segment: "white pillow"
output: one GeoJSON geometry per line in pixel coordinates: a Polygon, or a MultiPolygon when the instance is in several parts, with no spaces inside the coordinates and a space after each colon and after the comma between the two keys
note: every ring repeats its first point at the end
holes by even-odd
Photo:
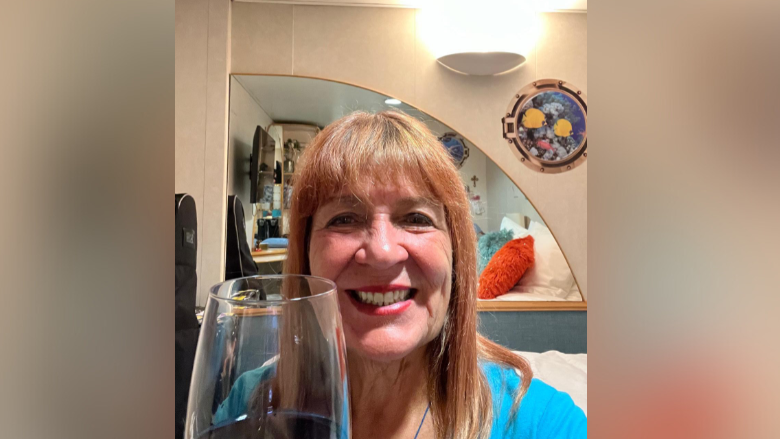
{"type": "Polygon", "coordinates": [[[570,292],[574,280],[568,265],[560,249],[548,228],[536,222],[532,222],[528,231],[534,239],[534,245],[535,261],[512,290],[514,292],[531,293],[566,299],[570,292]]]}
{"type": "Polygon", "coordinates": [[[519,224],[508,217],[506,215],[502,220],[500,227],[501,230],[508,230],[512,231],[513,235],[513,239],[516,239],[524,237],[528,235],[529,231],[519,224]]]}

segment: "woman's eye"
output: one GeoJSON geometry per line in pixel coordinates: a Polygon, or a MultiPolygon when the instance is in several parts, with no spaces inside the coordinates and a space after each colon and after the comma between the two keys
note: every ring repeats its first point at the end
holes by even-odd
{"type": "Polygon", "coordinates": [[[429,217],[423,214],[419,213],[414,213],[407,215],[406,220],[407,223],[418,226],[433,226],[433,221],[429,217]]]}
{"type": "Polygon", "coordinates": [[[330,220],[327,225],[330,226],[348,226],[357,223],[357,218],[352,215],[339,215],[330,220]]]}

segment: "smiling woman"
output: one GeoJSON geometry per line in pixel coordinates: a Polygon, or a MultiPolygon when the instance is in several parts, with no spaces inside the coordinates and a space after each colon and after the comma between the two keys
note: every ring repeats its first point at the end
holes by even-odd
{"type": "Polygon", "coordinates": [[[348,353],[353,437],[445,437],[449,438],[504,437],[586,437],[586,418],[568,396],[533,378],[527,361],[477,334],[477,300],[476,241],[467,195],[452,160],[423,123],[402,113],[393,111],[374,114],[353,113],[329,125],[311,142],[300,161],[291,208],[289,246],[285,272],[320,276],[336,282],[348,353]]]}

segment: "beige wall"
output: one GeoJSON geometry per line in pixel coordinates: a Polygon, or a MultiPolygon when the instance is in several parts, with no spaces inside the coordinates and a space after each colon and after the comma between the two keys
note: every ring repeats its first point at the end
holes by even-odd
{"type": "Polygon", "coordinates": [[[289,74],[337,80],[365,87],[396,97],[415,106],[449,125],[481,148],[523,191],[539,212],[558,240],[586,297],[587,289],[587,163],[564,174],[546,175],[529,170],[517,160],[502,136],[500,121],[512,96],[522,87],[536,79],[552,77],[570,82],[587,93],[587,14],[559,13],[543,14],[543,34],[524,65],[508,74],[489,77],[466,76],[455,73],[438,64],[423,42],[417,38],[417,11],[412,9],[320,6],[301,6],[235,2],[232,9],[231,72],[255,74],[289,74]]]}
{"type": "Polygon", "coordinates": [[[175,111],[175,191],[179,193],[186,192],[194,197],[198,214],[198,304],[204,303],[208,288],[221,280],[224,274],[225,204],[226,200],[227,128],[229,50],[230,32],[230,2],[223,0],[175,0],[175,111]]]}

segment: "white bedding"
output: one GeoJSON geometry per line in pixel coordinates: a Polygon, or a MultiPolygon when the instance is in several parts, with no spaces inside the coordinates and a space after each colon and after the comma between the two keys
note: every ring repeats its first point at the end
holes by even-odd
{"type": "Polygon", "coordinates": [[[529,361],[535,377],[560,391],[568,393],[572,398],[575,404],[581,408],[587,416],[587,354],[566,354],[556,351],[549,351],[541,353],[514,351],[529,361]]]}

